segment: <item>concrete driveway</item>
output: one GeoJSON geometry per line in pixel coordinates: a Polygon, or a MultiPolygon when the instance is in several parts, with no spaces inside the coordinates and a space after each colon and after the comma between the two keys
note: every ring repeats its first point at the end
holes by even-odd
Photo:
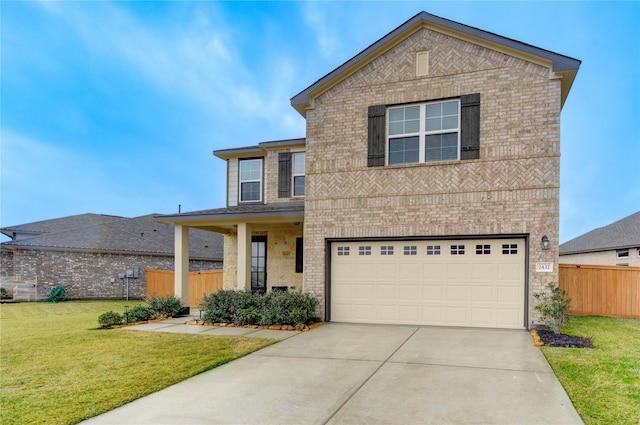
{"type": "Polygon", "coordinates": [[[88,424],[350,424],[576,424],[583,423],[541,352],[533,346],[531,336],[525,331],[399,326],[356,325],[330,323],[311,331],[294,335],[276,344],[84,422],[88,424]]]}

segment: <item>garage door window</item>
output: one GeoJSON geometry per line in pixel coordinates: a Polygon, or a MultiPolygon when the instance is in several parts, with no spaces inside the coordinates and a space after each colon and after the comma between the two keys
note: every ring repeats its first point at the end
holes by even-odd
{"type": "Polygon", "coordinates": [[[464,255],[465,253],[465,245],[451,245],[451,249],[450,251],[451,255],[464,255]]]}
{"type": "Polygon", "coordinates": [[[380,254],[383,255],[390,255],[388,256],[394,255],[394,247],[392,246],[381,246],[380,254]]]}
{"type": "Polygon", "coordinates": [[[476,246],[476,254],[479,255],[487,255],[491,254],[491,252],[490,245],[486,245],[478,244],[476,246]]]}
{"type": "Polygon", "coordinates": [[[340,256],[349,256],[350,254],[350,247],[348,246],[339,246],[337,249],[337,255],[340,256]]]}
{"type": "Polygon", "coordinates": [[[371,254],[371,246],[359,246],[359,255],[364,256],[362,255],[366,255],[370,256],[371,254]]]}
{"type": "Polygon", "coordinates": [[[427,245],[426,250],[426,254],[429,255],[440,255],[441,253],[441,249],[440,245],[427,245]]]}
{"type": "Polygon", "coordinates": [[[404,246],[404,251],[403,251],[405,256],[413,255],[417,255],[417,246],[404,246]]]}
{"type": "Polygon", "coordinates": [[[505,255],[515,255],[518,253],[517,244],[503,244],[502,247],[502,254],[505,255]]]}

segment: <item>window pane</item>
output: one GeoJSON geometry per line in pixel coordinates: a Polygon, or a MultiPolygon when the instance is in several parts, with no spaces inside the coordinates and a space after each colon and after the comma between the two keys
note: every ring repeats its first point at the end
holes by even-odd
{"type": "Polygon", "coordinates": [[[297,176],[295,177],[294,178],[294,183],[293,196],[304,196],[305,194],[305,176],[297,176]]]}
{"type": "Polygon", "coordinates": [[[408,107],[393,108],[389,109],[389,119],[388,134],[393,135],[419,132],[420,106],[412,106],[408,107]]]}
{"type": "Polygon", "coordinates": [[[246,182],[241,184],[241,201],[260,201],[260,182],[246,182]]]}
{"type": "Polygon", "coordinates": [[[389,135],[394,135],[403,134],[404,130],[404,123],[402,122],[390,122],[389,125],[389,135]]]}
{"type": "Polygon", "coordinates": [[[293,155],[293,174],[297,174],[297,175],[306,173],[305,172],[305,153],[299,153],[293,155]]]}
{"type": "Polygon", "coordinates": [[[431,135],[427,135],[425,139],[425,161],[429,162],[447,160],[456,160],[458,148],[457,143],[457,133],[446,133],[448,134],[431,135]]]}
{"type": "Polygon", "coordinates": [[[391,139],[389,142],[389,164],[398,164],[417,163],[419,160],[419,137],[409,137],[405,138],[391,139]]]}
{"type": "Polygon", "coordinates": [[[253,160],[246,160],[240,161],[240,180],[259,180],[261,177],[261,159],[255,159],[253,160]]]}
{"type": "Polygon", "coordinates": [[[457,115],[452,115],[454,116],[443,116],[442,123],[442,128],[443,130],[450,129],[457,129],[458,125],[458,119],[457,115]]]}
{"type": "Polygon", "coordinates": [[[444,102],[442,105],[442,115],[444,116],[453,115],[457,116],[458,112],[458,102],[456,101],[452,101],[448,102],[444,102]]]}

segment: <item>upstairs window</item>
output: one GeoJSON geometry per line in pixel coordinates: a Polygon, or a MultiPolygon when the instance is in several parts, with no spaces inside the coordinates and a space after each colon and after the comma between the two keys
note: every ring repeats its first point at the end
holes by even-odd
{"type": "Polygon", "coordinates": [[[305,161],[306,157],[305,153],[296,153],[292,155],[292,170],[293,192],[293,197],[301,197],[305,195],[305,161]]]}
{"type": "Polygon", "coordinates": [[[415,105],[388,108],[388,121],[387,128],[388,142],[387,146],[388,152],[388,165],[436,162],[458,160],[459,156],[460,100],[449,100],[438,102],[432,102],[415,105]]]}
{"type": "Polygon", "coordinates": [[[262,159],[239,160],[239,182],[240,202],[260,202],[262,199],[262,171],[263,163],[262,159]]]}

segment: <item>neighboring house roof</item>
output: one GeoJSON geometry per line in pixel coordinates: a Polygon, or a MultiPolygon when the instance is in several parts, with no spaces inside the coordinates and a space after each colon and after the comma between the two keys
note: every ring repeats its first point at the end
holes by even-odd
{"type": "Polygon", "coordinates": [[[561,103],[563,104],[570,90],[580,65],[581,61],[492,33],[439,17],[422,11],[388,34],[377,41],[355,56],[296,95],[291,100],[291,104],[301,115],[306,117],[306,109],[310,107],[313,99],[361,68],[408,37],[420,28],[426,28],[512,55],[524,57],[530,61],[543,64],[550,67],[553,72],[562,75],[561,90],[561,103]]]}
{"type": "MultiPolygon", "coordinates": [[[[154,255],[174,255],[174,227],[156,222],[154,214],[132,218],[116,217],[112,220],[96,221],[97,224],[87,225],[88,221],[82,220],[75,221],[86,225],[76,228],[58,230],[49,225],[50,232],[16,240],[2,243],[2,249],[30,249],[76,251],[154,255]]],[[[190,234],[190,258],[199,260],[222,261],[223,257],[223,237],[215,233],[191,229],[190,234]]],[[[75,222],[72,216],[69,220],[59,219],[61,223],[75,222]]],[[[14,227],[29,228],[29,224],[14,227]]],[[[45,228],[41,226],[40,231],[45,228]]]]}
{"type": "Polygon", "coordinates": [[[640,247],[640,211],[609,225],[595,229],[585,234],[564,243],[560,245],[559,250],[560,255],[602,251],[629,248],[640,247]]]}
{"type": "Polygon", "coordinates": [[[1,228],[0,232],[13,239],[34,236],[46,233],[57,232],[104,224],[110,222],[123,219],[125,217],[87,213],[59,218],[12,226],[1,228]]]}

